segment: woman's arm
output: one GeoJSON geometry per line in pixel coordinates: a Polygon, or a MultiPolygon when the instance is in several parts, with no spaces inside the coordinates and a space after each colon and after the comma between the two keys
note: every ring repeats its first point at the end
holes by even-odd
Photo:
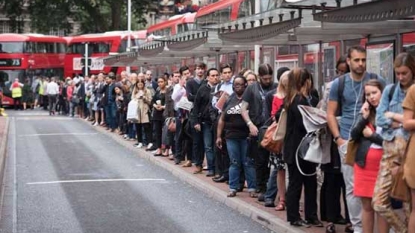
{"type": "Polygon", "coordinates": [[[144,103],[148,104],[150,106],[152,102],[152,99],[151,92],[145,88],[144,91],[145,93],[143,99],[144,103]]]}
{"type": "Polygon", "coordinates": [[[351,139],[356,140],[360,139],[362,136],[362,132],[366,126],[368,122],[367,119],[364,119],[361,113],[358,116],[356,123],[352,128],[351,133],[351,139]]]}
{"type": "Polygon", "coordinates": [[[388,85],[385,89],[382,94],[381,100],[376,110],[376,125],[380,127],[385,129],[390,128],[391,125],[393,121],[384,114],[387,112],[388,112],[390,100],[389,99],[389,94],[391,89],[391,85],[388,85]]]}
{"type": "Polygon", "coordinates": [[[408,131],[414,131],[415,129],[415,119],[413,119],[414,114],[413,110],[407,109],[404,108],[403,117],[403,128],[408,131]]]}
{"type": "Polygon", "coordinates": [[[383,142],[383,139],[381,135],[375,132],[374,132],[371,137],[368,138],[370,141],[380,146],[382,146],[383,142]]]}

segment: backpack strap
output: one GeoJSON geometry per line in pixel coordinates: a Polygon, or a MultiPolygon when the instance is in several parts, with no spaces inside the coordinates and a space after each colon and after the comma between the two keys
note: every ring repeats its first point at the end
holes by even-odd
{"type": "Polygon", "coordinates": [[[394,93],[396,89],[397,85],[397,83],[393,84],[393,85],[390,90],[389,93],[388,98],[389,96],[389,101],[391,101],[394,93]]]}
{"type": "Polygon", "coordinates": [[[338,77],[339,82],[338,89],[338,111],[337,109],[338,114],[336,115],[341,116],[342,114],[342,109],[343,95],[345,84],[345,75],[340,75],[342,76],[338,77]]]}

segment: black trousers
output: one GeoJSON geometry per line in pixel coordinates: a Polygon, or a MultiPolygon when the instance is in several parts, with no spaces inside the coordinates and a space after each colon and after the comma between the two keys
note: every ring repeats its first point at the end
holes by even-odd
{"type": "Polygon", "coordinates": [[[213,128],[214,148],[215,161],[216,173],[220,176],[224,176],[227,180],[229,177],[229,171],[230,161],[227,150],[225,137],[224,139],[223,134],[222,136],[222,149],[220,149],[216,146],[217,130],[217,126],[218,122],[217,120],[214,124],[213,128]]]}
{"type": "Polygon", "coordinates": [[[162,144],[162,134],[163,120],[155,120],[153,121],[154,133],[154,146],[157,148],[161,148],[162,144]]]}
{"type": "Polygon", "coordinates": [[[346,199],[345,190],[345,185],[342,173],[338,172],[324,172],[324,180],[321,188],[320,195],[320,216],[322,221],[335,222],[340,219],[343,218],[341,214],[341,202],[340,198],[342,192],[343,194],[343,199],[345,210],[345,219],[350,223],[349,217],[346,199]]]}
{"type": "Polygon", "coordinates": [[[14,102],[14,110],[20,109],[21,108],[20,105],[22,104],[21,101],[21,97],[15,97],[17,98],[13,98],[14,102]]]}
{"type": "Polygon", "coordinates": [[[249,137],[250,140],[248,156],[254,158],[255,163],[256,177],[256,184],[257,188],[261,193],[265,193],[267,188],[267,183],[269,178],[270,170],[269,165],[268,167],[270,152],[259,146],[259,144],[258,137],[249,137]]]}
{"type": "MultiPolygon", "coordinates": [[[[286,195],[287,221],[294,222],[301,219],[299,211],[299,206],[303,185],[304,187],[304,202],[305,220],[313,220],[318,219],[317,212],[317,179],[316,175],[310,176],[306,176],[302,175],[298,169],[297,165],[295,164],[288,164],[289,179],[289,183],[288,188],[286,195]]],[[[310,174],[316,171],[316,165],[312,163],[300,159],[299,163],[303,172],[310,174]]]]}
{"type": "Polygon", "coordinates": [[[143,143],[143,131],[144,129],[144,133],[147,140],[151,139],[151,134],[152,134],[151,130],[151,126],[150,123],[137,123],[135,124],[136,128],[137,136],[137,140],[139,143],[143,143]]]}

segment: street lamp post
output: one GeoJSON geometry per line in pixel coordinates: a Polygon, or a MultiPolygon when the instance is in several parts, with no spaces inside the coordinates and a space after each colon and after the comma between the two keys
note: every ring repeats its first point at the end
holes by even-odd
{"type": "MultiPolygon", "coordinates": [[[[127,8],[127,17],[128,31],[127,46],[126,51],[129,52],[130,52],[131,44],[131,0],[128,0],[127,8]]],[[[127,66],[126,69],[127,74],[130,74],[130,66],[127,66]]]]}

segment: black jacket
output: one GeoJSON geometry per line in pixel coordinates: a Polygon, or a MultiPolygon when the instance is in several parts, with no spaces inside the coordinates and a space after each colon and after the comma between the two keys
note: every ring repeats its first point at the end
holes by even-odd
{"type": "Polygon", "coordinates": [[[208,123],[212,123],[210,116],[210,112],[209,111],[212,104],[212,89],[215,87],[211,87],[206,83],[201,86],[198,91],[194,99],[194,106],[192,110],[190,115],[192,126],[203,123],[203,122],[208,123]]]}
{"type": "Polygon", "coordinates": [[[368,138],[364,137],[362,132],[369,122],[368,120],[363,118],[362,114],[359,114],[356,123],[352,129],[351,134],[351,139],[359,143],[357,151],[355,158],[355,162],[358,166],[363,167],[365,167],[367,153],[369,150],[372,143],[379,144],[377,145],[382,146],[383,140],[383,139],[380,135],[375,132],[373,133],[371,137],[368,138]]]}
{"type": "Polygon", "coordinates": [[[189,80],[188,80],[186,84],[186,93],[187,97],[190,102],[194,102],[194,100],[199,89],[202,84],[203,80],[199,81],[201,82],[199,83],[193,78],[189,80]]]}

